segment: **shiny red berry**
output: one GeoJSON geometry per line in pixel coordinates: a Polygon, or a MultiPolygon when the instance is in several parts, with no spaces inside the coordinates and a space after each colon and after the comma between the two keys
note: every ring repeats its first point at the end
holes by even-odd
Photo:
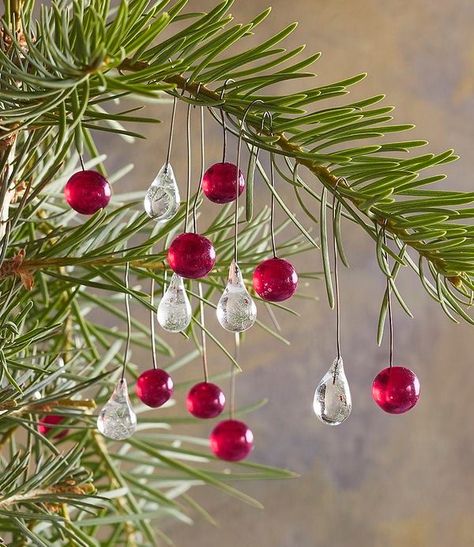
{"type": "Polygon", "coordinates": [[[372,389],[372,395],[374,400],[381,409],[388,413],[395,414],[400,414],[406,412],[415,406],[418,401],[420,394],[420,384],[418,379],[414,372],[407,368],[400,366],[392,366],[384,369],[378,373],[373,382],[372,389]]]}
{"type": "Polygon", "coordinates": [[[162,406],[169,400],[173,393],[173,382],[169,374],[165,371],[161,369],[150,369],[143,372],[138,378],[135,387],[135,392],[139,399],[146,405],[150,407],[155,408],[162,406]]]}
{"type": "Polygon", "coordinates": [[[220,422],[212,431],[210,437],[210,444],[212,452],[219,458],[226,461],[239,461],[245,459],[253,449],[253,434],[246,424],[237,420],[230,419],[220,422]]]}
{"type": "Polygon", "coordinates": [[[237,166],[231,163],[224,162],[212,165],[205,173],[202,180],[202,189],[207,198],[213,202],[221,204],[230,202],[236,199],[237,178],[238,180],[239,197],[245,189],[245,180],[240,168],[237,176],[237,166]]]}
{"type": "Polygon", "coordinates": [[[210,240],[203,236],[195,233],[184,233],[175,237],[168,250],[167,259],[170,266],[173,271],[182,277],[194,279],[204,277],[211,271],[214,266],[216,259],[216,255],[215,250],[210,240]]]}
{"type": "Polygon", "coordinates": [[[68,434],[69,430],[66,428],[54,427],[57,426],[65,420],[65,417],[60,415],[51,414],[43,417],[38,423],[38,429],[39,433],[45,436],[50,436],[57,440],[64,438],[68,434]]]}
{"type": "Polygon", "coordinates": [[[66,200],[71,207],[76,211],[82,214],[91,215],[107,206],[111,197],[111,188],[109,183],[100,173],[90,170],[83,170],[72,175],[66,184],[64,191],[66,200]]]}
{"type": "Polygon", "coordinates": [[[291,297],[296,292],[298,281],[298,276],[293,266],[289,261],[279,258],[271,258],[259,264],[255,270],[253,276],[253,286],[257,294],[263,299],[269,301],[278,302],[283,301],[291,297]]]}
{"type": "Polygon", "coordinates": [[[186,399],[186,406],[188,411],[195,417],[205,419],[213,418],[222,413],[225,405],[225,396],[221,389],[215,384],[208,382],[202,382],[193,386],[189,392],[186,399]]]}

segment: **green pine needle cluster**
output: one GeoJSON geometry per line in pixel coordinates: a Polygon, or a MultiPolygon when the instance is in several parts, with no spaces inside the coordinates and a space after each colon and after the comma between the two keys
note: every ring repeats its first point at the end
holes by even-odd
{"type": "MultiPolygon", "coordinates": [[[[61,192],[69,175],[77,168],[78,151],[88,158],[87,166],[106,171],[94,139],[102,131],[123,142],[142,136],[128,128],[130,124],[158,122],[139,113],[144,99],[168,106],[171,98],[207,110],[220,124],[223,111],[230,132],[241,136],[248,148],[247,195],[241,214],[239,261],[247,281],[256,263],[270,255],[269,209],[254,210],[253,179],[264,181],[287,219],[278,228],[280,254],[287,256],[318,247],[321,255],[329,302],[334,304],[330,265],[330,217],[334,203],[333,230],[340,259],[347,265],[342,236],[344,220],[358,224],[374,242],[374,255],[404,311],[411,313],[396,286],[397,274],[407,265],[419,275],[421,285],[452,320],[474,321],[467,312],[472,300],[474,265],[473,194],[431,188],[446,177],[436,169],[458,158],[451,152],[416,154],[427,142],[393,137],[413,126],[392,124],[391,110],[381,95],[354,102],[344,97],[365,75],[359,75],[318,87],[304,86],[320,54],[304,56],[302,46],[288,51],[283,42],[297,27],[293,23],[269,39],[247,48],[247,42],[271,12],[267,9],[249,23],[236,23],[229,12],[233,1],[225,0],[208,13],[186,12],[186,0],[124,0],[113,6],[106,0],[56,0],[45,6],[30,0],[7,0],[0,35],[0,447],[0,529],[14,545],[153,545],[166,540],[153,519],[172,516],[186,523],[197,513],[213,520],[188,494],[193,485],[208,484],[258,506],[228,483],[233,479],[289,477],[291,473],[246,462],[235,466],[229,476],[208,454],[206,440],[179,434],[179,426],[187,418],[140,415],[140,432],[117,447],[100,436],[95,429],[94,408],[103,405],[118,377],[125,338],[123,300],[128,293],[136,305],[150,310],[149,281],[154,279],[157,298],[165,283],[164,254],[171,238],[182,229],[186,208],[164,226],[152,222],[143,212],[140,194],[115,194],[111,207],[84,220],[66,206],[61,192]],[[46,414],[61,414],[70,432],[63,439],[39,435],[36,423],[46,414]],[[273,187],[261,157],[267,150],[277,176],[295,193],[291,204],[273,187]],[[276,84],[301,79],[299,92],[282,95],[273,93],[276,84]],[[108,313],[117,324],[109,328],[96,321],[96,310],[108,313]],[[124,266],[129,262],[133,276],[132,287],[124,286],[124,266]]],[[[213,308],[233,254],[233,208],[226,205],[203,232],[213,240],[219,259],[217,268],[203,281],[205,305],[213,308]]],[[[196,349],[169,366],[173,372],[199,357],[200,318],[198,285],[188,284],[196,309],[187,336],[196,341],[196,349]]],[[[133,318],[133,346],[149,349],[149,326],[133,318]]],[[[387,308],[387,292],[381,304],[378,337],[381,341],[387,308]]],[[[206,333],[235,366],[234,356],[211,331],[206,333]]],[[[158,352],[172,358],[174,349],[158,338],[158,352]]],[[[286,341],[274,327],[258,322],[270,335],[286,341]]],[[[109,177],[113,183],[128,173],[129,166],[109,177]]],[[[130,375],[137,375],[138,367],[130,363],[130,375]]],[[[302,272],[301,277],[311,279],[315,274],[302,272]]]]}

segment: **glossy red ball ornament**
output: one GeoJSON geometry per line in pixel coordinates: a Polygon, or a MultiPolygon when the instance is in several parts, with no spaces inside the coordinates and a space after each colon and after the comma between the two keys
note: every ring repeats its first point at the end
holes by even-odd
{"type": "Polygon", "coordinates": [[[231,202],[236,199],[236,189],[238,184],[238,192],[240,197],[245,187],[245,180],[240,168],[237,174],[237,166],[232,163],[226,162],[213,164],[205,173],[202,179],[202,189],[207,198],[213,202],[221,204],[231,202]]]}
{"type": "Polygon", "coordinates": [[[170,376],[165,370],[159,369],[150,369],[145,371],[139,376],[135,385],[135,392],[139,399],[146,405],[153,408],[157,408],[162,406],[169,400],[173,393],[173,382],[170,376]]]}
{"type": "Polygon", "coordinates": [[[258,265],[253,274],[253,286],[257,294],[263,299],[269,301],[278,302],[283,301],[293,296],[297,288],[298,280],[297,274],[292,264],[287,260],[275,257],[264,261],[258,265]]]}
{"type": "Polygon", "coordinates": [[[210,437],[210,444],[212,452],[219,458],[226,461],[239,461],[245,459],[253,449],[253,434],[249,427],[244,423],[237,420],[230,419],[221,422],[212,430],[210,437]]]}
{"type": "Polygon", "coordinates": [[[182,277],[194,279],[204,277],[211,271],[214,266],[216,259],[216,255],[215,250],[210,240],[203,236],[195,233],[184,233],[177,236],[173,241],[168,249],[167,258],[169,265],[173,271],[182,277]]]}
{"type": "Polygon", "coordinates": [[[65,186],[64,193],[67,203],[76,211],[82,214],[91,215],[108,205],[111,197],[111,187],[108,181],[98,172],[91,170],[84,170],[78,172],[71,176],[65,186]]]}
{"type": "Polygon", "coordinates": [[[406,412],[415,406],[420,396],[420,384],[418,379],[414,372],[407,368],[400,366],[392,366],[384,369],[378,373],[373,382],[372,389],[372,395],[374,400],[381,409],[388,413],[395,414],[400,414],[406,412]]]}
{"type": "Polygon", "coordinates": [[[193,386],[189,392],[186,399],[186,406],[188,411],[194,416],[198,418],[205,419],[213,418],[222,413],[225,405],[225,397],[223,391],[215,384],[208,382],[202,382],[193,386]]]}
{"type": "Polygon", "coordinates": [[[50,436],[57,440],[64,438],[68,434],[69,430],[67,428],[53,427],[57,426],[65,420],[65,417],[60,415],[50,414],[52,415],[47,415],[40,419],[37,426],[39,433],[45,436],[50,436]]]}

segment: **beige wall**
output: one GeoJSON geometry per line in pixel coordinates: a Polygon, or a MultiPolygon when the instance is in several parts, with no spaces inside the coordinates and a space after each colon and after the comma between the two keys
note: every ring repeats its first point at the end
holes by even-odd
{"type": "MultiPolygon", "coordinates": [[[[316,282],[311,288],[321,301],[297,303],[304,320],[300,321],[281,316],[285,334],[292,342],[291,348],[275,345],[272,339],[257,331],[249,335],[241,360],[246,373],[238,379],[239,402],[247,403],[269,396],[269,405],[248,418],[256,436],[255,461],[290,468],[302,474],[300,479],[284,482],[263,482],[241,486],[265,504],[265,512],[257,511],[210,490],[200,490],[198,498],[221,524],[217,529],[198,519],[195,528],[169,525],[169,532],[179,546],[208,547],[379,547],[437,547],[474,545],[474,501],[472,401],[473,397],[472,328],[452,324],[422,290],[415,276],[406,271],[400,285],[416,316],[412,321],[396,309],[396,361],[414,368],[422,383],[421,401],[412,413],[396,417],[383,414],[371,401],[370,384],[376,372],[387,364],[387,349],[375,345],[376,321],[384,283],[375,261],[373,246],[359,230],[346,230],[345,237],[352,270],[342,272],[343,353],[352,389],[354,407],[351,419],[338,428],[323,427],[311,413],[313,388],[334,357],[334,316],[327,307],[323,282],[316,282]]],[[[397,105],[397,121],[418,123],[412,137],[429,138],[434,152],[454,146],[463,158],[447,168],[450,187],[472,190],[474,89],[474,3],[469,0],[434,1],[430,0],[317,0],[295,1],[273,0],[274,13],[261,36],[297,19],[302,23],[290,43],[307,43],[309,52],[322,49],[324,55],[316,66],[320,82],[329,82],[366,70],[369,76],[355,96],[387,92],[389,104],[397,105]]],[[[135,146],[132,159],[139,166],[134,178],[137,188],[145,186],[165,151],[165,123],[155,138],[135,146]]],[[[248,19],[266,5],[268,0],[237,0],[233,10],[238,20],[248,19]]],[[[174,166],[184,174],[184,143],[176,141],[174,166]]],[[[299,263],[307,270],[321,270],[320,259],[315,252],[299,263]]],[[[218,131],[208,145],[210,157],[219,149],[218,131]]],[[[190,0],[191,9],[208,7],[214,2],[190,0]]],[[[113,163],[123,163],[123,149],[112,151],[113,163]]],[[[212,366],[218,370],[222,361],[216,352],[212,366]]],[[[207,434],[207,424],[199,432],[207,434]]]]}

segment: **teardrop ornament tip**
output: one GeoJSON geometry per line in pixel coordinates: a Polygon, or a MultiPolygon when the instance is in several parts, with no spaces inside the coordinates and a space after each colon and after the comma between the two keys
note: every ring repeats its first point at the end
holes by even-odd
{"type": "Polygon", "coordinates": [[[241,271],[237,263],[233,259],[229,271],[228,282],[222,295],[218,303],[216,311],[217,318],[222,327],[227,330],[233,332],[242,332],[247,330],[253,326],[257,317],[257,308],[255,303],[245,286],[241,271]]]}
{"type": "Polygon", "coordinates": [[[128,393],[127,383],[125,379],[120,379],[110,398],[100,412],[97,421],[97,429],[106,437],[115,440],[123,440],[129,437],[135,432],[137,425],[137,420],[136,415],[132,409],[128,393]]]}
{"type": "Polygon", "coordinates": [[[169,285],[158,306],[157,315],[158,321],[161,327],[168,332],[177,333],[185,330],[190,324],[192,317],[192,310],[190,302],[185,289],[183,278],[174,272],[169,285]]]}
{"type": "Polygon", "coordinates": [[[336,358],[330,368],[317,386],[315,391],[313,403],[313,409],[316,416],[324,423],[328,425],[339,425],[349,417],[352,409],[351,395],[348,381],[344,371],[344,367],[342,358],[336,358]]]}
{"type": "Polygon", "coordinates": [[[174,217],[178,210],[180,205],[180,197],[179,190],[172,166],[169,164],[164,164],[160,170],[146,193],[144,200],[144,208],[149,217],[156,220],[169,220],[174,217]]]}

